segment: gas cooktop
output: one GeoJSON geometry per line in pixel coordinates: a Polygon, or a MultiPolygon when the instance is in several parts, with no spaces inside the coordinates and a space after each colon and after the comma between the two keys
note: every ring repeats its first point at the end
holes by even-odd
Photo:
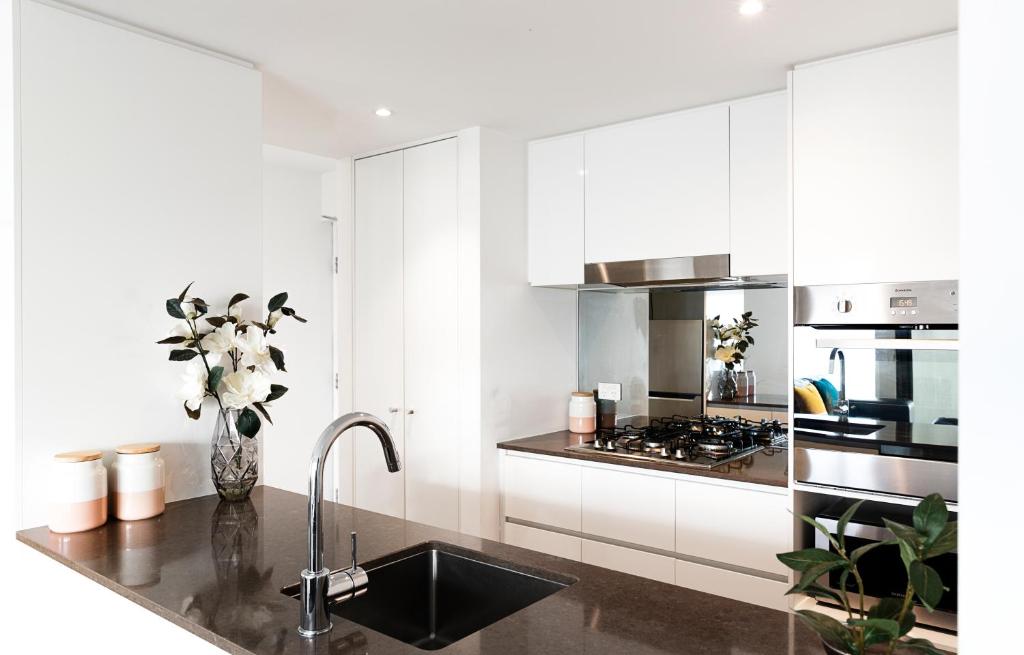
{"type": "Polygon", "coordinates": [[[786,446],[786,427],[777,420],[756,422],[739,417],[732,418],[701,415],[692,417],[676,416],[655,418],[597,432],[593,441],[567,447],[566,450],[582,451],[605,455],[613,459],[634,459],[665,462],[684,467],[709,469],[741,460],[766,449],[780,449],[786,446]]]}

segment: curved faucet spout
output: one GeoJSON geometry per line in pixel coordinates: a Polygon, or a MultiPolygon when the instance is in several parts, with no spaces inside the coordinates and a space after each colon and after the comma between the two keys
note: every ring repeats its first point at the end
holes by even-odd
{"type": "MultiPolygon", "coordinates": [[[[340,417],[327,426],[318,439],[313,451],[309,466],[308,497],[308,568],[302,572],[301,602],[302,606],[300,633],[308,637],[330,630],[330,623],[327,617],[326,607],[329,570],[324,569],[323,522],[323,473],[327,456],[334,442],[344,433],[355,426],[369,428],[378,438],[382,447],[388,470],[395,473],[402,467],[389,427],[379,418],[363,412],[353,412],[340,417]]],[[[353,572],[357,565],[353,562],[353,572]]]]}

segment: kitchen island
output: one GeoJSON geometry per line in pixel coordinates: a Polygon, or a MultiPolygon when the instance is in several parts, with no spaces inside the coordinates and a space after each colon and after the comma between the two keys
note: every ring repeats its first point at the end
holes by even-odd
{"type": "MultiPolygon", "coordinates": [[[[378,655],[418,653],[420,649],[334,615],[334,630],[310,641],[297,635],[298,601],[283,595],[280,589],[297,581],[306,553],[306,496],[259,486],[246,503],[221,503],[216,495],[169,503],[166,512],[157,518],[128,523],[112,520],[104,526],[84,533],[57,535],[42,527],[19,531],[18,540],[231,653],[254,654],[370,653],[378,655]]],[[[501,654],[737,653],[793,655],[820,654],[821,644],[792,615],[626,574],[327,502],[325,506],[326,563],[333,569],[349,565],[349,531],[359,532],[360,560],[370,561],[431,539],[455,544],[523,567],[541,569],[579,580],[575,583],[441,650],[449,654],[501,654]]]]}

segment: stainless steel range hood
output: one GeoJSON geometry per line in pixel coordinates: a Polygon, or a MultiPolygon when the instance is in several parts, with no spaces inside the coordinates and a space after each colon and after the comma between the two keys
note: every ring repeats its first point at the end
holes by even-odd
{"type": "Polygon", "coordinates": [[[597,290],[663,288],[704,289],[763,288],[786,287],[787,275],[737,277],[731,275],[730,256],[726,254],[585,264],[584,283],[578,288],[597,290]]]}

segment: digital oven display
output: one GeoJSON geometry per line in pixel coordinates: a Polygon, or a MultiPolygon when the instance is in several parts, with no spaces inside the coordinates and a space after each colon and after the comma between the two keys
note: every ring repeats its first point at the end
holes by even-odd
{"type": "Polygon", "coordinates": [[[890,308],[916,308],[918,299],[917,297],[890,297],[890,308]]]}

